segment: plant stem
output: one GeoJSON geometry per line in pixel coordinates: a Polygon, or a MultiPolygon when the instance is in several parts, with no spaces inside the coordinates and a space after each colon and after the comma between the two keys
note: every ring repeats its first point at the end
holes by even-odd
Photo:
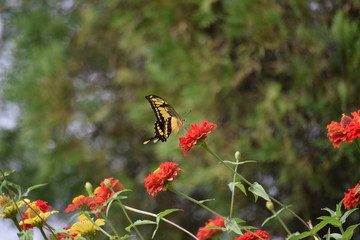
{"type": "MultiPolygon", "coordinates": [[[[127,219],[130,223],[131,224],[133,225],[133,222],[129,216],[127,212],[125,207],[120,200],[116,200],[120,203],[119,204],[127,219]]],[[[143,236],[142,235],[136,226],[134,226],[134,228],[138,236],[143,240],[144,240],[143,236]]]]}
{"type": "MultiPolygon", "coordinates": [[[[222,160],[217,154],[210,150],[205,142],[201,145],[201,146],[218,160],[227,168],[241,178],[241,180],[248,184],[250,186],[254,185],[246,179],[241,175],[235,171],[222,160]]],[[[289,212],[295,217],[302,223],[306,226],[307,229],[311,230],[310,226],[299,216],[289,208],[281,203],[277,200],[269,195],[268,195],[270,199],[285,209],[289,212]]],[[[316,234],[314,235],[318,237],[318,235],[316,234]]]]}
{"type": "MultiPolygon", "coordinates": [[[[233,185],[232,193],[231,198],[230,209],[229,218],[232,219],[233,211],[234,202],[235,192],[235,186],[233,185]]],[[[235,170],[233,171],[237,172],[238,164],[239,161],[236,158],[236,162],[237,164],[235,166],[235,170]]],[[[235,183],[237,174],[234,173],[233,178],[233,183],[235,183]]]]}
{"type": "Polygon", "coordinates": [[[167,188],[171,191],[180,196],[185,198],[190,201],[193,202],[198,205],[202,207],[213,214],[222,218],[224,218],[223,216],[206,206],[199,201],[194,199],[189,196],[187,196],[187,195],[176,190],[175,190],[171,185],[167,188]]]}
{"type": "MultiPolygon", "coordinates": [[[[180,226],[169,220],[163,217],[163,218],[160,219],[172,225],[177,228],[186,233],[190,236],[195,239],[199,239],[197,237],[190,232],[180,226]]],[[[140,210],[127,206],[124,205],[124,208],[130,211],[142,214],[151,216],[156,218],[157,216],[156,214],[140,210]]]]}
{"type": "Polygon", "coordinates": [[[37,228],[39,229],[44,239],[47,240],[48,239],[42,227],[37,228]]]}
{"type": "MultiPolygon", "coordinates": [[[[289,235],[291,235],[291,233],[287,226],[285,224],[282,220],[280,216],[278,214],[276,217],[287,233],[289,235]]],[[[273,210],[271,210],[272,214],[274,215],[277,213],[273,210]]]]}
{"type": "Polygon", "coordinates": [[[252,183],[250,182],[241,175],[238,173],[224,162],[225,161],[221,159],[217,154],[210,150],[205,142],[201,145],[201,146],[212,155],[218,160],[227,168],[232,172],[241,178],[241,180],[248,184],[248,185],[252,186],[252,183]]]}

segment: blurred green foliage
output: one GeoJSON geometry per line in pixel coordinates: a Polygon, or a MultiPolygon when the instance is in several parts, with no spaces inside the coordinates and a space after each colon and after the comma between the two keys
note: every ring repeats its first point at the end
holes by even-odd
{"type": "MultiPolygon", "coordinates": [[[[292,206],[302,217],[315,221],[322,207],[333,207],[343,196],[343,192],[355,185],[360,178],[359,154],[353,145],[345,144],[334,150],[326,136],[326,124],[340,119],[342,113],[348,114],[359,109],[360,73],[360,5],[358,1],[314,1],[302,0],[282,1],[244,0],[240,1],[222,0],[146,1],[142,0],[64,1],[51,0],[43,1],[28,0],[2,3],[0,16],[3,23],[2,41],[12,44],[12,64],[3,77],[2,85],[3,103],[14,103],[21,109],[16,128],[0,130],[0,148],[1,168],[18,170],[18,180],[27,186],[47,182],[48,186],[33,193],[35,198],[40,198],[63,209],[73,197],[82,193],[86,180],[96,184],[107,177],[114,176],[134,191],[130,194],[129,205],[159,212],[167,208],[182,208],[186,211],[178,215],[176,221],[193,232],[209,217],[201,210],[169,193],[162,193],[154,199],[146,194],[142,180],[163,161],[177,161],[185,171],[175,185],[197,199],[216,198],[210,205],[227,215],[230,192],[227,187],[232,175],[201,149],[193,149],[187,157],[183,157],[179,148],[177,137],[172,136],[167,143],[142,146],[143,140],[153,135],[154,115],[144,96],[151,94],[162,96],[186,119],[185,131],[192,124],[207,120],[218,124],[218,129],[209,139],[209,146],[225,159],[232,159],[235,151],[240,150],[245,159],[254,159],[258,163],[241,166],[240,171],[251,180],[260,182],[275,197],[292,206]]],[[[255,206],[252,198],[239,193],[237,200],[238,216],[258,227],[269,214],[260,200],[255,206]]],[[[268,225],[273,236],[285,234],[279,225],[268,225]]],[[[295,220],[289,218],[293,232],[304,228],[295,220]]],[[[182,239],[181,232],[163,231],[174,239],[182,239]]]]}

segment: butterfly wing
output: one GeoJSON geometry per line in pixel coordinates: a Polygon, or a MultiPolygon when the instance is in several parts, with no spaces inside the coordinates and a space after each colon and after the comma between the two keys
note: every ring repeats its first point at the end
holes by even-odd
{"type": "Polygon", "coordinates": [[[176,134],[182,126],[183,122],[177,113],[165,100],[158,96],[154,95],[150,95],[145,98],[149,101],[157,119],[154,126],[155,132],[155,136],[143,142],[145,145],[151,141],[155,143],[159,141],[165,142],[170,135],[172,131],[176,134]]]}

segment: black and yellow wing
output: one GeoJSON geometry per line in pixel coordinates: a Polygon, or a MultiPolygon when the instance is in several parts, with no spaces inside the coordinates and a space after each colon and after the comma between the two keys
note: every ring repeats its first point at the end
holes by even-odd
{"type": "Polygon", "coordinates": [[[177,134],[179,130],[183,125],[183,121],[176,112],[165,100],[158,96],[154,95],[150,95],[145,97],[149,101],[157,119],[154,126],[155,132],[155,136],[143,142],[145,145],[151,141],[155,143],[159,141],[166,142],[169,137],[171,133],[177,134]]]}

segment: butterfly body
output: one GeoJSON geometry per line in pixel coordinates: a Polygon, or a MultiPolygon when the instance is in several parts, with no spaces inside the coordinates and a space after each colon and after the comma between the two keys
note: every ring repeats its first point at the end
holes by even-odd
{"type": "Polygon", "coordinates": [[[154,95],[149,95],[144,97],[149,101],[157,119],[154,125],[155,132],[155,136],[143,142],[145,145],[151,141],[155,143],[159,141],[166,142],[169,137],[172,131],[176,135],[182,126],[184,121],[181,119],[177,113],[165,100],[158,96],[154,95]]]}

